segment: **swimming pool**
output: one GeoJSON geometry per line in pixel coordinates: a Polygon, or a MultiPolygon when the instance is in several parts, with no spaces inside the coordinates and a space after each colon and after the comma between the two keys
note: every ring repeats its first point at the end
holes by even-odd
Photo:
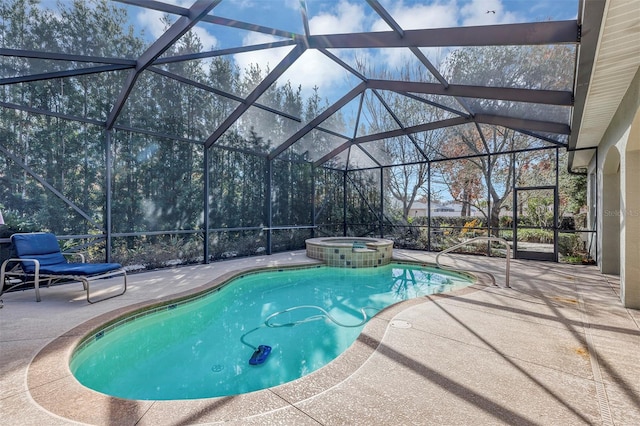
{"type": "Polygon", "coordinates": [[[376,268],[352,269],[321,267],[263,272],[245,275],[193,300],[168,305],[121,320],[93,333],[75,351],[69,366],[80,383],[99,392],[123,398],[145,400],[193,399],[240,394],[274,386],[294,380],[322,367],[345,351],[357,338],[368,319],[382,309],[397,302],[429,294],[440,293],[471,285],[472,279],[465,275],[406,264],[392,264],[376,268]],[[272,347],[264,364],[252,365],[248,362],[259,345],[272,347]]]}

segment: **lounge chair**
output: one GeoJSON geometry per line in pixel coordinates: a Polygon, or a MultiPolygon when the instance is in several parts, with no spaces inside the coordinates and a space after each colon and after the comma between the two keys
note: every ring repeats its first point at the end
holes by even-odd
{"type": "Polygon", "coordinates": [[[121,295],[126,292],[127,284],[126,272],[119,263],[84,263],[84,256],[78,253],[62,253],[56,238],[52,233],[20,233],[11,235],[11,239],[16,257],[5,260],[2,264],[0,271],[0,285],[9,284],[9,289],[22,285],[34,283],[37,303],[41,301],[39,288],[41,283],[46,281],[47,286],[56,280],[67,280],[78,281],[82,283],[89,303],[93,303],[121,295]],[[124,285],[122,292],[97,300],[92,300],[90,293],[90,281],[118,275],[123,275],[124,285]],[[64,256],[74,256],[81,257],[81,263],[70,263],[64,256]]]}

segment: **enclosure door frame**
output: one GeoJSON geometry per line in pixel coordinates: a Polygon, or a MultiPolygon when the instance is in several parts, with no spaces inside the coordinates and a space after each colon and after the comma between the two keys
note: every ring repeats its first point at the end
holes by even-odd
{"type": "Polygon", "coordinates": [[[540,260],[558,262],[558,256],[558,191],[556,186],[534,186],[532,187],[515,187],[513,200],[514,204],[513,209],[514,214],[513,223],[513,243],[514,257],[517,259],[540,260]],[[539,227],[521,225],[519,218],[518,200],[520,195],[527,191],[551,191],[553,195],[553,222],[551,226],[539,227]],[[519,250],[518,245],[518,231],[524,229],[536,229],[551,230],[553,233],[553,253],[531,250],[519,250]]]}

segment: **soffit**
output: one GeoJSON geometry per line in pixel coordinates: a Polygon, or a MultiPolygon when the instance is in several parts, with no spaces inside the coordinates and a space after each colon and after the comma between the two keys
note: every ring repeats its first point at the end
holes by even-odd
{"type": "MultiPolygon", "coordinates": [[[[577,134],[574,147],[578,149],[598,146],[612,120],[640,65],[640,3],[636,0],[609,0],[603,14],[603,19],[593,64],[591,79],[589,84],[581,120],[574,128],[577,134]]],[[[574,159],[573,168],[583,167],[587,165],[592,155],[591,151],[588,155],[576,153],[574,159]]]]}

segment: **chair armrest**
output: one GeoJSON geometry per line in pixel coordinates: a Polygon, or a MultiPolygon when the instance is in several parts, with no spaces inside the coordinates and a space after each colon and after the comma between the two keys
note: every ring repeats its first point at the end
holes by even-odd
{"type": "MultiPolygon", "coordinates": [[[[40,263],[37,259],[21,258],[12,258],[4,261],[0,269],[0,294],[2,294],[4,289],[5,279],[9,276],[19,276],[18,272],[6,271],[6,268],[9,262],[17,262],[20,264],[26,262],[30,262],[34,263],[35,267],[33,274],[33,282],[35,289],[36,297],[36,301],[40,303],[39,283],[40,279],[39,278],[40,263]]],[[[12,285],[8,288],[10,289],[14,288],[27,282],[28,281],[23,281],[23,282],[12,285]]]]}
{"type": "Polygon", "coordinates": [[[63,256],[71,258],[75,257],[79,257],[81,259],[81,263],[86,263],[85,257],[82,253],[74,252],[66,252],[68,253],[63,253],[62,252],[63,256]]]}
{"type": "MultiPolygon", "coordinates": [[[[0,268],[0,271],[4,274],[9,263],[15,263],[20,261],[20,259],[10,258],[8,259],[6,259],[2,264],[0,268]]],[[[0,284],[2,281],[3,280],[0,280],[0,284]]]]}
{"type": "MultiPolygon", "coordinates": [[[[11,258],[5,260],[2,264],[0,268],[0,294],[2,294],[4,289],[5,281],[8,277],[10,284],[11,281],[11,277],[15,277],[23,275],[25,271],[17,271],[13,270],[17,267],[17,265],[8,271],[6,270],[9,263],[29,262],[33,262],[35,265],[34,277],[39,277],[40,264],[38,260],[34,259],[11,258]]],[[[9,289],[17,286],[9,284],[9,289]]]]}
{"type": "Polygon", "coordinates": [[[19,263],[22,262],[30,262],[34,263],[35,267],[35,274],[39,273],[40,266],[40,262],[36,259],[22,258],[11,258],[4,261],[0,269],[3,275],[5,274],[7,265],[11,262],[19,263]]]}

